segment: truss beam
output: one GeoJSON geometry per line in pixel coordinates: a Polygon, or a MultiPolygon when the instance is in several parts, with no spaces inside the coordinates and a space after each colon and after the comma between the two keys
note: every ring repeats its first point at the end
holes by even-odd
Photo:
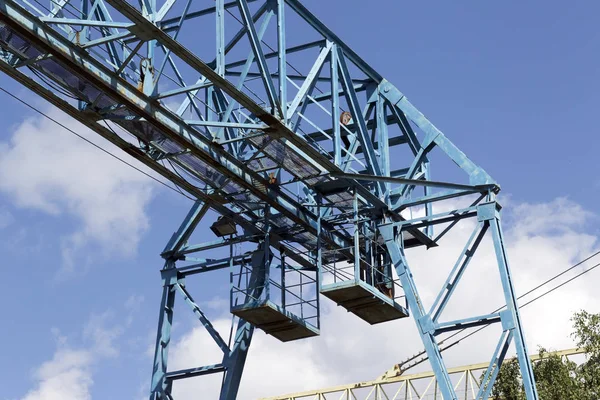
{"type": "MultiPolygon", "coordinates": [[[[378,378],[373,380],[301,392],[262,398],[259,400],[319,400],[323,398],[329,398],[347,400],[364,400],[372,399],[373,391],[379,393],[381,398],[389,399],[406,400],[413,398],[418,398],[415,393],[410,390],[406,396],[402,392],[406,386],[413,387],[427,387],[420,394],[424,398],[436,396],[435,391],[436,384],[434,371],[409,374],[404,374],[395,366],[378,378]]],[[[463,382],[469,378],[468,390],[461,396],[461,400],[480,399],[470,392],[471,388],[479,388],[479,375],[489,367],[489,362],[471,364],[447,369],[454,382],[463,382]]],[[[555,356],[571,358],[585,353],[583,349],[572,348],[548,353],[548,356],[555,356]]],[[[533,363],[540,360],[539,354],[534,354],[530,358],[533,363]]],[[[514,357],[507,360],[514,360],[514,357]]]]}

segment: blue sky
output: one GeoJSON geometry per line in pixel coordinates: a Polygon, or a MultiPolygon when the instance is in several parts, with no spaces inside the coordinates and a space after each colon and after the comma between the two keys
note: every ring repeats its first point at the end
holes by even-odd
{"type": "MultiPolygon", "coordinates": [[[[595,119],[600,102],[599,23],[600,3],[592,1],[498,2],[436,2],[312,0],[303,2],[351,47],[397,87],[466,153],[500,183],[509,206],[506,212],[524,219],[536,212],[524,203],[551,205],[538,208],[536,223],[560,223],[574,235],[562,241],[575,247],[566,250],[565,263],[596,246],[599,185],[597,170],[598,129],[595,119]]],[[[93,398],[137,398],[148,387],[151,363],[146,352],[154,334],[160,290],[158,255],[190,205],[190,201],[123,169],[96,150],[61,133],[57,142],[73,150],[67,154],[90,156],[99,164],[78,168],[69,164],[70,156],[39,153],[29,158],[13,152],[17,147],[27,153],[28,133],[33,128],[43,142],[43,132],[59,131],[50,124],[33,119],[33,125],[22,125],[27,119],[36,118],[32,112],[0,92],[0,115],[4,128],[0,133],[0,180],[0,223],[0,248],[3,277],[0,289],[5,314],[0,340],[4,345],[0,379],[4,399],[21,399],[37,387],[36,370],[59,353],[56,348],[83,349],[96,361],[86,364],[94,383],[90,388],[93,398]],[[87,212],[105,221],[113,217],[120,234],[105,233],[112,225],[81,217],[87,212]],[[103,181],[102,174],[112,174],[135,189],[130,191],[103,181]],[[33,166],[51,170],[51,187],[29,169],[33,166]],[[115,195],[90,199],[98,188],[88,190],[86,185],[98,183],[115,195]],[[11,181],[10,177],[36,177],[33,183],[11,181]],[[74,252],[73,265],[65,267],[65,253],[74,252]],[[80,182],[79,190],[65,190],[72,182],[80,182]],[[135,215],[134,221],[122,221],[123,215],[135,215]],[[55,170],[49,164],[65,166],[55,170]]],[[[202,299],[227,298],[227,276],[221,275],[202,293],[202,299]]],[[[4,75],[0,85],[45,108],[44,104],[4,75]]],[[[176,330],[187,333],[193,322],[191,312],[176,330]]],[[[546,238],[556,237],[539,224],[539,231],[526,233],[546,238]]],[[[541,241],[517,242],[531,249],[541,241]]],[[[224,310],[209,309],[216,317],[224,310]]]]}

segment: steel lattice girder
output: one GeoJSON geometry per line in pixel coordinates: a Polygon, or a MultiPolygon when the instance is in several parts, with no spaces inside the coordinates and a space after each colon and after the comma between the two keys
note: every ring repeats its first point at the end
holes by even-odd
{"type": "MultiPolygon", "coordinates": [[[[378,399],[378,397],[393,400],[403,400],[425,398],[439,394],[437,388],[435,375],[432,371],[409,374],[399,374],[398,368],[393,368],[377,379],[370,381],[365,381],[349,384],[264,398],[259,400],[320,400],[326,398],[331,398],[342,400],[378,399]]],[[[468,365],[452,368],[448,370],[453,382],[458,389],[462,386],[464,393],[460,398],[466,400],[476,399],[476,393],[480,387],[480,377],[490,364],[486,362],[477,364],[468,365]]],[[[568,358],[586,353],[583,349],[574,348],[547,353],[546,357],[556,356],[568,358]]],[[[531,356],[532,363],[543,359],[536,354],[531,356]]]]}
{"type": "MultiPolygon", "coordinates": [[[[140,0],[140,11],[123,0],[59,1],[46,10],[24,0],[0,0],[0,69],[219,212],[235,220],[250,235],[266,233],[260,223],[263,204],[268,204],[278,216],[269,235],[272,244],[288,249],[288,255],[305,268],[314,268],[314,254],[320,254],[319,241],[329,250],[337,250],[348,260],[353,260],[351,233],[337,225],[345,218],[353,190],[358,193],[360,215],[378,222],[403,221],[399,211],[423,204],[427,216],[431,216],[432,202],[478,193],[492,201],[499,188],[493,179],[455,146],[412,105],[403,94],[366,63],[297,0],[237,1],[207,1],[206,8],[193,9],[204,1],[165,0],[159,8],[155,0],[140,0]],[[197,19],[211,17],[216,21],[216,50],[214,60],[206,62],[186,48],[197,44],[189,30],[197,19]],[[467,185],[431,181],[428,154],[436,147],[462,169],[468,179],[467,185]],[[413,155],[402,168],[392,171],[390,152],[398,146],[407,146],[413,155]],[[269,26],[272,19],[277,19],[276,50],[267,43],[269,26]],[[291,16],[303,23],[296,36],[285,27],[291,16]],[[112,127],[133,135],[138,145],[123,139],[112,127]],[[305,74],[289,61],[298,56],[304,61],[305,74]],[[416,187],[424,186],[424,196],[413,196],[416,187]],[[325,212],[318,211],[316,199],[324,201],[325,212]],[[72,98],[78,99],[78,108],[72,105],[72,98]],[[289,190],[295,185],[301,195],[289,190]],[[226,43],[226,32],[234,32],[226,43]],[[346,113],[351,121],[341,122],[346,113]],[[273,186],[270,173],[277,177],[273,186]],[[432,188],[445,188],[434,194],[432,188]],[[312,132],[303,130],[309,124],[312,132]]],[[[399,247],[434,246],[444,233],[433,239],[430,223],[404,225],[403,244],[394,239],[389,253],[397,252],[399,247]]],[[[446,372],[433,339],[430,345],[441,383],[446,372]]],[[[181,256],[175,249],[164,256],[171,261],[181,256]]],[[[206,371],[221,371],[221,367],[215,365],[206,371]]],[[[447,381],[446,395],[453,392],[447,381]]],[[[478,323],[494,322],[475,318],[478,323]]]]}

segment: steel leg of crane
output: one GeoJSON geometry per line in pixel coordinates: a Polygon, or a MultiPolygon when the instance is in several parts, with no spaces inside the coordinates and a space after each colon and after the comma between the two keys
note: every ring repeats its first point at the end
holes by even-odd
{"type": "MultiPolygon", "coordinates": [[[[173,235],[162,254],[166,259],[165,268],[161,271],[163,279],[163,290],[155,351],[154,365],[152,377],[150,400],[162,400],[171,398],[172,383],[167,368],[169,347],[171,340],[171,331],[173,320],[173,308],[178,285],[183,285],[183,279],[175,266],[175,261],[178,257],[178,252],[185,244],[208,209],[207,205],[198,200],[192,207],[177,231],[173,235]]],[[[254,331],[254,327],[246,321],[239,319],[232,346],[230,350],[225,342],[220,346],[224,352],[222,365],[225,369],[219,400],[234,400],[237,396],[248,351],[254,331]]],[[[249,283],[248,296],[260,297],[265,285],[267,260],[265,256],[266,242],[262,242],[252,257],[252,272],[249,283]]],[[[209,329],[218,335],[208,320],[202,322],[209,329]]],[[[186,300],[197,306],[187,294],[186,300]]],[[[213,368],[215,373],[222,369],[213,368]]],[[[212,368],[202,367],[208,371],[212,368]]]]}
{"type": "Polygon", "coordinates": [[[506,304],[506,310],[502,312],[502,321],[503,329],[508,332],[514,339],[517,356],[519,363],[525,392],[527,400],[538,400],[538,395],[535,382],[532,365],[529,357],[523,331],[519,309],[508,262],[500,220],[500,206],[497,202],[493,201],[478,206],[478,221],[488,223],[491,229],[497,261],[506,304]]]}
{"type": "Polygon", "coordinates": [[[236,331],[234,345],[225,362],[227,369],[224,378],[220,394],[219,400],[236,400],[247,355],[254,331],[254,327],[249,323],[240,319],[236,331]]]}
{"type": "Polygon", "coordinates": [[[506,302],[507,311],[511,317],[513,336],[522,377],[526,396],[528,400],[538,400],[538,396],[531,361],[529,358],[516,297],[511,276],[505,248],[503,235],[500,222],[500,217],[497,211],[495,216],[490,222],[499,269],[506,302]]]}
{"type": "MultiPolygon", "coordinates": [[[[479,224],[485,224],[477,243],[488,226],[492,234],[506,307],[503,312],[442,324],[436,322],[440,312],[426,312],[421,301],[405,257],[398,228],[392,224],[380,226],[379,229],[386,243],[386,246],[404,290],[410,310],[414,317],[444,400],[456,400],[457,396],[454,390],[441,356],[435,335],[443,331],[455,330],[468,325],[476,326],[502,322],[503,335],[486,374],[487,386],[480,391],[489,393],[496,377],[510,343],[514,339],[525,391],[528,400],[538,400],[531,362],[528,356],[524,335],[506,253],[504,240],[500,223],[500,206],[495,200],[477,206],[477,217],[479,224]]],[[[474,251],[477,246],[468,251],[474,251]]]]}
{"type": "MultiPolygon", "coordinates": [[[[254,331],[254,327],[249,323],[239,318],[237,329],[233,346],[230,352],[224,356],[224,362],[226,369],[219,400],[236,400],[247,355],[254,331]]],[[[248,291],[248,295],[259,299],[265,285],[267,260],[265,256],[265,246],[263,242],[252,256],[252,271],[249,283],[248,291]]]]}
{"type": "Polygon", "coordinates": [[[437,381],[444,400],[458,400],[451,381],[434,336],[434,331],[431,323],[426,323],[432,319],[426,312],[423,306],[412,275],[405,258],[404,253],[399,241],[401,239],[396,233],[393,225],[385,225],[380,227],[380,232],[384,239],[393,264],[395,268],[404,290],[409,308],[417,324],[418,329],[437,381]]]}
{"type": "Polygon", "coordinates": [[[150,400],[160,400],[165,399],[166,394],[170,388],[166,379],[167,370],[168,352],[171,339],[171,330],[173,322],[173,310],[176,291],[174,285],[176,282],[171,281],[168,277],[163,277],[163,292],[160,309],[159,317],[158,330],[155,349],[154,363],[151,384],[151,389],[150,400]]]}
{"type": "Polygon", "coordinates": [[[163,399],[170,390],[171,385],[167,382],[166,376],[167,372],[168,351],[171,339],[171,331],[173,320],[173,310],[176,292],[177,274],[175,270],[175,254],[187,241],[200,221],[208,210],[208,206],[201,201],[197,201],[191,208],[178,230],[174,233],[163,251],[162,255],[166,260],[165,268],[161,271],[163,282],[163,291],[159,315],[159,319],[152,377],[151,384],[151,391],[150,400],[154,400],[163,399]]]}

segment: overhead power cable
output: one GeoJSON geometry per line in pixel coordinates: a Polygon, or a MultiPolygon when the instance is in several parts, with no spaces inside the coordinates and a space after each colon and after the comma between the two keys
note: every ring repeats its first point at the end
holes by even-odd
{"type": "MultiPolygon", "coordinates": [[[[600,251],[598,251],[573,265],[526,292],[516,299],[519,300],[548,284],[576,268],[586,262],[599,255],[600,251]]],[[[553,292],[561,288],[567,284],[599,267],[600,263],[597,263],[584,271],[546,291],[520,306],[519,305],[519,310],[527,306],[553,292]]],[[[458,344],[462,341],[489,327],[491,325],[485,325],[457,339],[446,346],[440,348],[440,353],[458,344]]],[[[439,342],[440,346],[449,340],[457,336],[466,330],[466,328],[458,331],[439,342]]],[[[405,371],[428,360],[428,356],[426,356],[421,359],[411,364],[402,371],[405,371]]],[[[406,364],[422,355],[426,354],[426,350],[422,350],[422,351],[411,357],[400,365],[406,364]]],[[[506,307],[504,306],[491,312],[490,314],[496,313],[506,307]]]]}
{"type": "Polygon", "coordinates": [[[0,86],[0,90],[22,104],[56,124],[89,144],[113,158],[130,167],[162,185],[175,192],[182,195],[190,200],[194,201],[195,199],[146,172],[120,157],[107,150],[91,141],[73,130],[32,105],[27,103],[9,91],[0,86]]]}

